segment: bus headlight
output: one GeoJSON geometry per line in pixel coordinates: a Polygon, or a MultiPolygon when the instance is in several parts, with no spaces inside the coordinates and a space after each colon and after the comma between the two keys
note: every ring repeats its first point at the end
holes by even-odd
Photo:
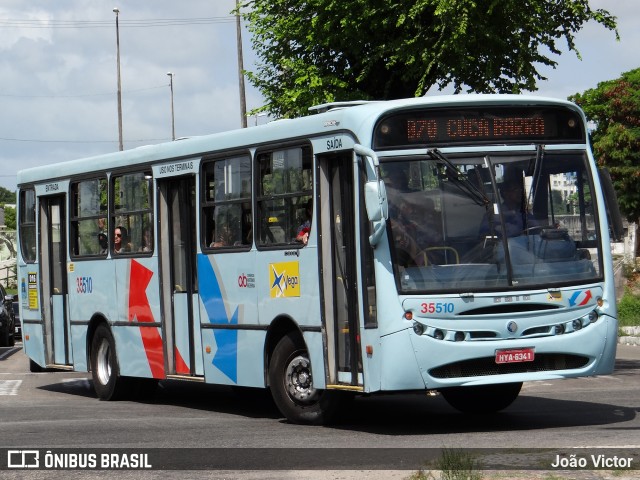
{"type": "Polygon", "coordinates": [[[419,336],[423,335],[425,328],[422,324],[418,322],[414,322],[413,325],[413,330],[415,334],[419,336]]]}
{"type": "Polygon", "coordinates": [[[588,318],[590,323],[594,323],[598,320],[599,316],[598,312],[594,310],[588,314],[588,318]]]}
{"type": "Polygon", "coordinates": [[[575,319],[577,320],[573,320],[572,324],[574,332],[582,329],[583,325],[582,326],[582,321],[579,319],[575,319]]]}

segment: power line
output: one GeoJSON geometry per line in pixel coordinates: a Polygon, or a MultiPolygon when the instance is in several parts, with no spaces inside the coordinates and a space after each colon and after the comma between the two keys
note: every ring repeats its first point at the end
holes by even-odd
{"type": "MultiPolygon", "coordinates": [[[[17,142],[40,143],[74,143],[78,144],[101,143],[118,143],[117,140],[54,140],[29,139],[11,138],[0,137],[0,141],[17,142]]],[[[142,143],[165,142],[170,141],[170,138],[159,138],[155,139],[142,139],[132,140],[126,139],[127,143],[131,142],[142,143]]]]}
{"type": "MultiPolygon", "coordinates": [[[[65,20],[43,19],[0,19],[0,27],[11,28],[49,28],[53,29],[60,28],[113,28],[113,20],[65,20]]],[[[133,28],[148,27],[160,27],[190,25],[205,25],[235,22],[235,16],[225,16],[221,17],[209,17],[174,19],[152,19],[130,20],[120,19],[120,26],[133,28]]]]}
{"type": "MultiPolygon", "coordinates": [[[[80,98],[84,97],[105,96],[110,96],[115,95],[115,92],[109,92],[107,93],[81,94],[73,95],[33,95],[11,94],[6,94],[0,93],[0,97],[9,98],[80,98]]],[[[128,94],[145,91],[157,89],[161,89],[167,88],[168,84],[165,85],[135,89],[124,91],[128,94]]]]}

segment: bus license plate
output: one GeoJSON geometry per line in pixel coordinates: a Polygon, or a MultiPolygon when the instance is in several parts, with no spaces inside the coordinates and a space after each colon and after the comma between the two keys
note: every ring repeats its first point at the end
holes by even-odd
{"type": "Polygon", "coordinates": [[[525,348],[523,349],[497,350],[495,356],[495,362],[498,364],[511,363],[524,362],[528,362],[533,361],[535,356],[533,348],[525,348]]]}

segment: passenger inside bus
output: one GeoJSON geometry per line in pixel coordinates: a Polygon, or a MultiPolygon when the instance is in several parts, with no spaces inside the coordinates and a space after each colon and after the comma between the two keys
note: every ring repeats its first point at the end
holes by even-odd
{"type": "Polygon", "coordinates": [[[210,247],[215,248],[233,245],[233,237],[229,228],[227,225],[223,225],[218,230],[214,230],[210,247]]]}
{"type": "Polygon", "coordinates": [[[307,245],[311,227],[311,223],[313,206],[313,200],[309,199],[306,204],[305,209],[305,219],[303,223],[298,227],[296,235],[296,241],[302,243],[303,245],[307,245]]]}
{"type": "Polygon", "coordinates": [[[502,201],[500,208],[504,221],[504,229],[500,225],[500,219],[496,215],[491,223],[485,219],[481,227],[481,235],[498,235],[502,234],[503,230],[507,237],[513,237],[525,234],[531,229],[541,225],[528,210],[522,174],[517,171],[507,171],[498,187],[502,201]]]}
{"type": "Polygon", "coordinates": [[[124,226],[119,226],[115,228],[114,235],[114,253],[118,254],[122,253],[126,253],[130,251],[130,246],[129,248],[127,230],[124,226]]]}
{"type": "Polygon", "coordinates": [[[143,253],[151,252],[152,250],[152,238],[151,231],[150,227],[145,227],[143,230],[142,240],[141,245],[139,249],[139,252],[145,252],[143,253]]]}
{"type": "Polygon", "coordinates": [[[103,233],[99,233],[98,236],[98,241],[100,249],[100,254],[106,254],[108,249],[108,240],[107,236],[103,233]]]}

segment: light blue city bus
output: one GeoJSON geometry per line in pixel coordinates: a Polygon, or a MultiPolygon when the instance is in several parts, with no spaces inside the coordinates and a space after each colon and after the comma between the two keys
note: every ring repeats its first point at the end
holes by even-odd
{"type": "Polygon", "coordinates": [[[439,392],[453,407],[464,412],[494,412],[508,407],[517,398],[523,382],[611,374],[618,340],[610,230],[618,234],[619,214],[606,214],[615,204],[607,177],[600,174],[590,150],[585,116],[575,104],[552,99],[511,95],[465,95],[322,105],[306,117],[19,171],[19,277],[24,344],[32,370],[56,369],[91,372],[96,395],[106,401],[151,394],[159,381],[171,379],[241,387],[269,388],[280,411],[291,423],[329,423],[350,397],[381,392],[439,392]]]}

